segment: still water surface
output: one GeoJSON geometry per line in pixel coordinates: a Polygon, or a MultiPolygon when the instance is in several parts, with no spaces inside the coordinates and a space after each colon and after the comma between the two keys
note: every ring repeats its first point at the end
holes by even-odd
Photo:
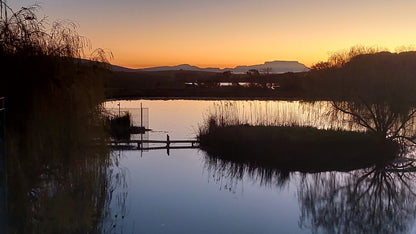
{"type": "MultiPolygon", "coordinates": [[[[113,155],[119,161],[110,169],[117,172],[114,178],[116,186],[111,197],[109,213],[104,223],[103,232],[112,233],[273,233],[415,233],[416,202],[414,179],[413,173],[400,173],[392,172],[387,168],[373,168],[350,172],[331,172],[311,174],[272,172],[253,170],[212,159],[201,149],[183,149],[171,150],[169,156],[165,150],[156,150],[144,152],[135,150],[128,151],[114,150],[113,155]]],[[[149,127],[154,130],[149,133],[149,140],[164,139],[168,133],[171,140],[195,138],[198,127],[210,111],[214,110],[219,101],[171,100],[108,101],[104,106],[109,109],[121,107],[130,109],[133,117],[139,113],[137,109],[141,104],[149,109],[149,127]]],[[[329,121],[332,117],[327,114],[328,103],[317,103],[307,104],[299,102],[267,101],[238,101],[239,109],[238,115],[253,123],[268,121],[274,123],[310,125],[322,128],[334,127],[352,129],[338,121],[329,121]],[[275,117],[264,119],[265,114],[275,117]],[[250,115],[252,111],[257,112],[255,116],[250,115]]]]}

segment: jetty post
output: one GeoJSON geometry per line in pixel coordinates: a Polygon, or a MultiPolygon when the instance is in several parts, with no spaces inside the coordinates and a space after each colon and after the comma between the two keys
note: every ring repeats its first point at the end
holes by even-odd
{"type": "Polygon", "coordinates": [[[167,154],[169,157],[170,153],[170,138],[168,134],[166,135],[167,137],[166,144],[167,154]]]}

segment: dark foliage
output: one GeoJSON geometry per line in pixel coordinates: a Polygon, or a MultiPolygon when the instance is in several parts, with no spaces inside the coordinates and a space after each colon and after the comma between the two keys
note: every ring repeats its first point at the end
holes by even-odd
{"type": "Polygon", "coordinates": [[[68,22],[55,22],[50,29],[46,29],[45,19],[39,19],[36,13],[37,7],[23,7],[16,12],[11,9],[1,0],[2,13],[0,20],[0,96],[6,96],[6,152],[8,164],[8,191],[9,233],[78,233],[99,232],[100,224],[109,194],[111,173],[107,169],[111,164],[104,126],[105,122],[101,114],[101,104],[104,99],[104,84],[109,72],[103,49],[95,51],[90,62],[80,59],[84,56],[84,49],[88,44],[88,40],[77,34],[75,24],[68,22]]]}
{"type": "Polygon", "coordinates": [[[336,170],[345,171],[360,168],[364,168],[374,164],[389,160],[395,157],[398,152],[398,145],[388,140],[378,138],[372,134],[355,132],[328,130],[320,130],[309,127],[279,126],[281,127],[265,126],[246,126],[242,125],[218,127],[213,121],[209,123],[208,130],[200,135],[201,148],[202,146],[210,155],[224,159],[246,163],[260,167],[271,168],[277,168],[290,171],[299,171],[310,172],[336,170]]]}

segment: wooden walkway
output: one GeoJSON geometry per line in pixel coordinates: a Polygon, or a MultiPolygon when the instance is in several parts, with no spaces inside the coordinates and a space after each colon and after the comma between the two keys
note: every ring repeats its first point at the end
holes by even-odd
{"type": "Polygon", "coordinates": [[[132,145],[137,145],[136,149],[143,150],[150,150],[171,149],[184,149],[199,148],[199,141],[197,140],[112,140],[111,142],[111,146],[123,148],[123,147],[127,148],[131,148],[132,145]],[[161,144],[162,146],[143,147],[144,143],[155,144],[161,144]],[[178,146],[177,144],[182,144],[178,146]]]}

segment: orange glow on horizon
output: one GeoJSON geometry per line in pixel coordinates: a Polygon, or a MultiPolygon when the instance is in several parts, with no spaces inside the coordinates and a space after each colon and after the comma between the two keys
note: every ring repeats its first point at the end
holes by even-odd
{"type": "Polygon", "coordinates": [[[111,64],[133,69],[147,68],[151,67],[168,66],[175,66],[183,64],[188,64],[192,66],[196,66],[202,68],[218,68],[222,69],[227,68],[234,68],[238,66],[251,65],[263,64],[266,62],[277,61],[275,60],[284,61],[296,61],[303,64],[308,67],[320,61],[326,60],[329,53],[323,53],[323,56],[319,57],[306,58],[288,57],[275,57],[267,56],[263,57],[259,56],[257,58],[253,57],[241,58],[230,59],[226,61],[223,59],[212,58],[200,59],[184,58],[177,56],[171,57],[155,58],[151,58],[154,56],[150,56],[147,60],[145,56],[124,56],[117,52],[113,51],[114,57],[110,62],[111,64]]]}
{"type": "Polygon", "coordinates": [[[81,3],[73,3],[69,1],[55,0],[41,6],[44,12],[52,22],[57,19],[71,19],[80,24],[79,33],[90,39],[95,48],[103,48],[111,50],[115,58],[110,63],[130,68],[139,68],[188,64],[204,68],[209,67],[227,68],[242,65],[262,64],[267,61],[282,60],[298,61],[309,67],[320,61],[325,61],[330,53],[349,48],[356,45],[385,47],[392,51],[401,46],[416,45],[416,34],[412,22],[416,22],[416,1],[404,0],[399,2],[370,0],[366,1],[355,0],[347,1],[290,1],[276,0],[240,1],[230,0],[218,2],[212,1],[197,1],[179,0],[174,2],[166,0],[154,1],[129,1],[122,5],[115,2],[93,0],[81,3]]]}

